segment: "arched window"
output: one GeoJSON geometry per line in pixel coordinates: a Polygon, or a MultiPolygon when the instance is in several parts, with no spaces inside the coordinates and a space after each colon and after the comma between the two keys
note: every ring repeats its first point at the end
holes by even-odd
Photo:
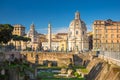
{"type": "Polygon", "coordinates": [[[72,31],[70,31],[69,36],[73,35],[72,34],[72,31]]]}
{"type": "Polygon", "coordinates": [[[78,31],[76,31],[76,35],[78,35],[78,31]]]}
{"type": "Polygon", "coordinates": [[[84,30],[82,34],[84,35],[84,30]]]}

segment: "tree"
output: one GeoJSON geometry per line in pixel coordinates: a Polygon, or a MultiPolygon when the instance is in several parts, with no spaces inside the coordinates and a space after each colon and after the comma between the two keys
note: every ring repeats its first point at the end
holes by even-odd
{"type": "Polygon", "coordinates": [[[26,45],[26,49],[27,49],[27,42],[32,40],[30,39],[32,38],[24,37],[23,36],[23,41],[26,42],[25,45],[26,45]]]}
{"type": "Polygon", "coordinates": [[[25,37],[24,36],[22,40],[25,42],[31,41],[31,38],[25,37]]]}
{"type": "Polygon", "coordinates": [[[0,24],[0,43],[2,43],[7,44],[12,38],[12,36],[13,26],[12,26],[9,24],[0,24]]]}
{"type": "Polygon", "coordinates": [[[15,48],[16,46],[16,41],[19,41],[20,45],[20,50],[21,48],[21,41],[22,41],[26,42],[32,40],[30,38],[21,36],[15,35],[13,35],[13,41],[15,41],[15,48]]]}
{"type": "Polygon", "coordinates": [[[14,42],[15,40],[15,51],[16,49],[16,41],[20,40],[19,39],[19,36],[17,35],[13,35],[12,39],[13,39],[14,42]]]}

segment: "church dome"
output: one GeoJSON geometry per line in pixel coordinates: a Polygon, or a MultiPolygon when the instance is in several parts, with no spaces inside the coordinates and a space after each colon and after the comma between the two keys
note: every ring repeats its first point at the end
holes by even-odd
{"type": "Polygon", "coordinates": [[[36,30],[35,29],[35,25],[32,23],[30,27],[30,29],[27,35],[29,36],[27,37],[37,36],[38,34],[36,30]]]}
{"type": "Polygon", "coordinates": [[[86,30],[87,29],[84,22],[80,19],[80,13],[77,11],[75,14],[75,19],[70,22],[69,28],[72,29],[85,29],[86,30]]]}
{"type": "Polygon", "coordinates": [[[75,12],[75,16],[74,20],[71,21],[69,26],[68,35],[68,50],[70,51],[74,51],[78,50],[79,51],[83,51],[88,48],[87,35],[87,30],[86,25],[80,18],[80,14],[77,10],[76,14],[75,12]]]}

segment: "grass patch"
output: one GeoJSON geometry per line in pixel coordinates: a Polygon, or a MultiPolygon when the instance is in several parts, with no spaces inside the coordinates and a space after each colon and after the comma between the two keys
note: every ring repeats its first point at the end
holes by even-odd
{"type": "Polygon", "coordinates": [[[87,73],[90,72],[86,69],[81,69],[81,72],[83,73],[87,73]]]}
{"type": "Polygon", "coordinates": [[[43,69],[61,69],[61,67],[54,66],[50,67],[46,66],[40,66],[36,68],[40,69],[38,68],[43,69]]]}
{"type": "MultiPolygon", "coordinates": [[[[83,66],[74,66],[71,68],[70,69],[75,70],[73,71],[77,74],[73,74],[76,76],[74,78],[70,77],[62,76],[55,76],[59,73],[54,73],[47,71],[49,72],[45,71],[47,72],[39,72],[37,77],[38,79],[39,80],[85,80],[85,78],[82,78],[80,74],[79,76],[76,72],[76,69],[81,69],[81,72],[86,73],[88,73],[88,70],[83,66]]],[[[55,70],[61,70],[62,67],[53,66],[51,67],[44,66],[41,66],[37,67],[39,71],[39,69],[44,69],[42,70],[46,69],[47,70],[48,69],[53,70],[57,69],[55,70]]],[[[68,69],[70,68],[66,68],[68,69]]]]}
{"type": "Polygon", "coordinates": [[[47,78],[54,78],[54,73],[48,72],[39,72],[38,74],[38,78],[44,78],[42,79],[47,78]]]}
{"type": "Polygon", "coordinates": [[[83,66],[73,66],[74,69],[85,69],[85,67],[83,66]]]}
{"type": "Polygon", "coordinates": [[[86,80],[83,78],[53,78],[49,79],[45,78],[47,79],[40,79],[43,80],[86,80]]]}

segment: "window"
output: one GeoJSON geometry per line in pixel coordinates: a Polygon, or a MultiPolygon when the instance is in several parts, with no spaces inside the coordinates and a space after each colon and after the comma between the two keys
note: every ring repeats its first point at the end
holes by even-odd
{"type": "Polygon", "coordinates": [[[99,38],[101,38],[101,34],[99,34],[99,38]]]}
{"type": "Polygon", "coordinates": [[[96,33],[98,33],[98,30],[96,28],[96,33]]]}
{"type": "Polygon", "coordinates": [[[72,35],[72,31],[71,30],[70,35],[72,35]]]}
{"type": "Polygon", "coordinates": [[[76,35],[78,35],[78,31],[76,31],[76,35]]]}
{"type": "Polygon", "coordinates": [[[84,30],[82,34],[84,35],[84,30]]]}
{"type": "Polygon", "coordinates": [[[98,38],[98,35],[96,33],[96,38],[98,38]]]}
{"type": "Polygon", "coordinates": [[[106,42],[107,44],[107,39],[106,42]]]}
{"type": "Polygon", "coordinates": [[[120,34],[117,34],[117,38],[120,38],[120,34]]]}
{"type": "Polygon", "coordinates": [[[118,34],[120,31],[120,29],[118,29],[118,34]]]}
{"type": "Polygon", "coordinates": [[[105,30],[106,34],[108,32],[106,28],[105,30]]]}
{"type": "Polygon", "coordinates": [[[114,38],[114,34],[111,34],[111,38],[114,38]]]}
{"type": "Polygon", "coordinates": [[[113,40],[110,42],[113,43],[113,40]]]}
{"type": "Polygon", "coordinates": [[[113,33],[113,29],[111,29],[111,33],[113,33]]]}
{"type": "Polygon", "coordinates": [[[117,43],[119,43],[119,40],[117,40],[117,43]]]}
{"type": "Polygon", "coordinates": [[[70,31],[69,36],[69,38],[72,34],[72,31],[70,31]]]}
{"type": "Polygon", "coordinates": [[[78,25],[78,23],[75,24],[78,25]]]}
{"type": "Polygon", "coordinates": [[[119,35],[118,33],[117,38],[120,38],[120,34],[119,35]]]}
{"type": "Polygon", "coordinates": [[[105,37],[107,38],[108,36],[106,33],[105,37]]]}

